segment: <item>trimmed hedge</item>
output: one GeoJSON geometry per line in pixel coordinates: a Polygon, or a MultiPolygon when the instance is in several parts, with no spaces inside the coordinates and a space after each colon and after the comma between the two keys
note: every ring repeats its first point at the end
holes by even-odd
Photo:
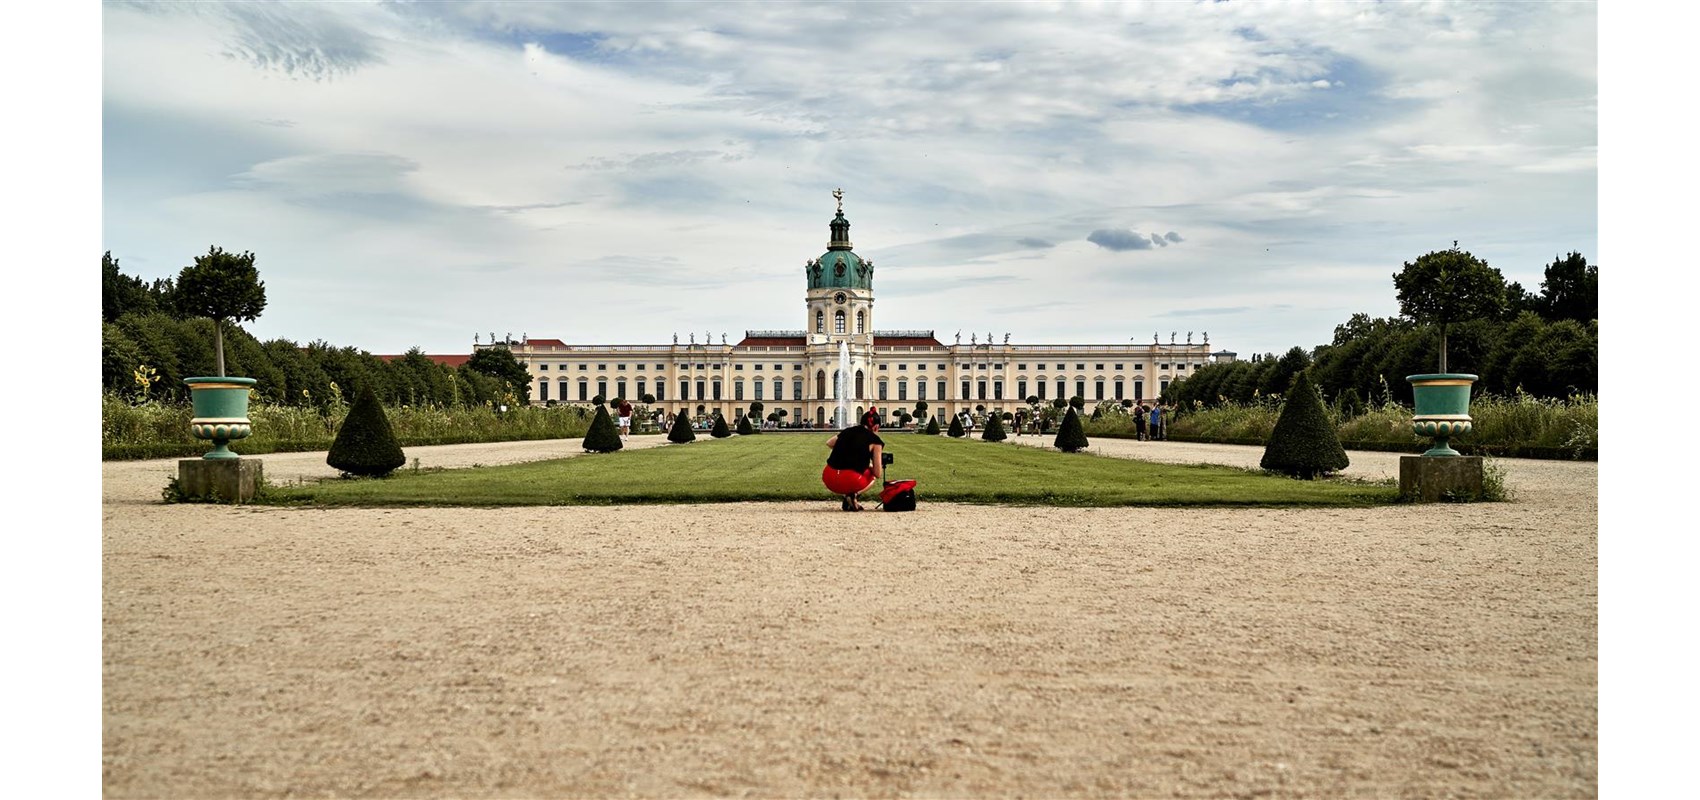
{"type": "Polygon", "coordinates": [[[1319,392],[1315,388],[1307,372],[1300,372],[1293,382],[1260,462],[1261,468],[1307,480],[1340,471],[1349,466],[1349,460],[1338,439],[1334,425],[1330,422],[1319,392]]]}
{"type": "Polygon", "coordinates": [[[686,443],[694,441],[696,437],[691,428],[689,417],[685,410],[681,410],[676,416],[667,437],[669,441],[676,443],[686,443]]]}
{"type": "Polygon", "coordinates": [[[982,440],[995,442],[1003,440],[1007,438],[1000,416],[1002,415],[995,413],[989,415],[982,434],[982,440]]]}
{"type": "Polygon", "coordinates": [[[605,406],[598,405],[595,416],[583,441],[583,447],[587,452],[600,453],[616,452],[624,447],[620,438],[618,430],[605,406]]]}
{"type": "Polygon", "coordinates": [[[1059,432],[1053,445],[1063,452],[1077,452],[1089,446],[1089,441],[1085,434],[1083,425],[1075,409],[1071,407],[1066,413],[1060,427],[1059,432]]]}
{"type": "Polygon", "coordinates": [[[384,410],[370,387],[363,387],[356,397],[327,454],[326,463],[341,472],[359,476],[383,477],[406,463],[405,455],[396,440],[384,410]]]}

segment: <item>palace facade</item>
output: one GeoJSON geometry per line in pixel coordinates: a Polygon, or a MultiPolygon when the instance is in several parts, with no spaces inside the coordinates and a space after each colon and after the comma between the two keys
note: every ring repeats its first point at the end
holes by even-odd
{"type": "Polygon", "coordinates": [[[964,410],[1015,411],[1031,395],[1044,401],[1080,396],[1089,403],[1155,400],[1170,382],[1185,377],[1207,363],[1235,359],[1231,351],[1210,352],[1208,336],[1195,345],[1189,332],[1184,343],[1153,341],[1149,344],[1011,344],[1007,333],[999,344],[990,333],[942,343],[932,330],[880,330],[875,327],[874,263],[854,253],[839,191],[827,252],[805,263],[805,328],[798,330],[747,330],[738,342],[688,339],[660,345],[570,344],[558,339],[534,338],[475,344],[475,349],[506,345],[530,371],[533,381],[532,403],[589,403],[597,396],[638,400],[649,393],[668,415],[718,412],[730,421],[756,401],[764,403],[763,416],[784,408],[786,424],[831,425],[838,404],[841,373],[848,407],[858,417],[870,405],[887,413],[926,401],[929,414],[952,415],[964,410]],[[848,372],[841,369],[841,351],[848,351],[848,372]]]}

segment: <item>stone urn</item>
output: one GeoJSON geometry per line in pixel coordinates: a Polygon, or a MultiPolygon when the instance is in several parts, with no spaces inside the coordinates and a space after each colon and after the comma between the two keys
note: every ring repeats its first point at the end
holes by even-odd
{"type": "Polygon", "coordinates": [[[183,380],[190,387],[193,410],[191,431],[195,438],[212,441],[215,447],[202,457],[209,460],[239,459],[239,455],[228,448],[230,441],[248,437],[251,433],[251,423],[247,415],[250,390],[257,383],[256,379],[243,377],[190,377],[183,380]]]}
{"type": "Polygon", "coordinates": [[[1428,457],[1455,457],[1461,454],[1449,446],[1451,437],[1468,433],[1472,428],[1472,420],[1469,414],[1470,391],[1478,375],[1458,373],[1438,373],[1406,376],[1413,388],[1415,410],[1412,429],[1416,435],[1433,438],[1435,444],[1422,455],[1428,457]]]}

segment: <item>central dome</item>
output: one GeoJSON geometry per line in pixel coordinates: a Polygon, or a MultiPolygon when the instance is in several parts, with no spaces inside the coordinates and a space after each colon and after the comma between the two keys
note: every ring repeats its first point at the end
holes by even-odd
{"type": "Polygon", "coordinates": [[[831,236],[828,251],[819,258],[807,262],[805,266],[809,289],[844,288],[871,290],[872,262],[863,259],[853,252],[848,233],[850,224],[840,209],[830,223],[831,236]]]}

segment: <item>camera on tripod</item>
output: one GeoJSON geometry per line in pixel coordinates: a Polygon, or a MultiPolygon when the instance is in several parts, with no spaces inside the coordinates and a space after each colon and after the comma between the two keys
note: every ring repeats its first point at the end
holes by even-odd
{"type": "Polygon", "coordinates": [[[894,461],[894,454],[890,453],[882,453],[882,465],[891,465],[894,461]]]}

